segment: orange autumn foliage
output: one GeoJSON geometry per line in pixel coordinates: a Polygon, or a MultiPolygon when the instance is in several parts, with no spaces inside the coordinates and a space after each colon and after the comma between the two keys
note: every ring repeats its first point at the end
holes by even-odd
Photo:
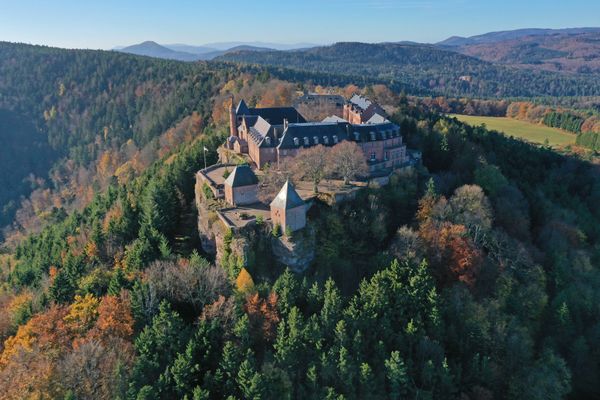
{"type": "Polygon", "coordinates": [[[133,317],[131,311],[131,303],[128,295],[124,292],[121,296],[104,296],[98,308],[98,317],[94,328],[90,330],[88,337],[106,341],[110,338],[120,338],[126,340],[132,339],[133,331],[133,317]]]}
{"type": "Polygon", "coordinates": [[[24,325],[20,326],[16,334],[5,341],[4,346],[4,350],[0,356],[0,370],[4,368],[10,363],[12,358],[16,356],[22,351],[29,352],[36,348],[44,352],[49,352],[53,349],[58,349],[65,346],[71,342],[73,336],[67,327],[64,319],[67,314],[67,308],[58,306],[52,306],[48,311],[34,316],[24,325]]]}
{"type": "Polygon", "coordinates": [[[278,295],[273,291],[267,299],[263,299],[256,293],[247,297],[244,308],[249,318],[252,335],[256,338],[265,340],[269,342],[275,339],[276,333],[276,327],[280,320],[280,317],[277,308],[278,295]]]}
{"type": "Polygon", "coordinates": [[[429,219],[422,223],[419,230],[419,235],[423,241],[427,246],[429,257],[433,265],[437,265],[438,277],[445,283],[450,283],[458,280],[467,284],[470,288],[476,283],[481,267],[483,260],[483,255],[467,234],[467,230],[465,226],[448,222],[436,222],[429,219]]]}
{"type": "Polygon", "coordinates": [[[448,267],[452,277],[470,286],[475,284],[483,259],[481,252],[475,246],[470,238],[468,238],[466,228],[462,225],[445,224],[439,233],[440,237],[440,245],[448,254],[447,259],[448,267]]]}

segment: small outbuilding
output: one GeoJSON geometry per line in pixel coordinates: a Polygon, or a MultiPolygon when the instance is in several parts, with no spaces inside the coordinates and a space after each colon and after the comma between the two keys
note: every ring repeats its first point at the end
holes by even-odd
{"type": "Polygon", "coordinates": [[[234,206],[238,206],[252,204],[258,202],[258,179],[254,173],[248,165],[242,165],[235,167],[224,183],[225,199],[227,203],[234,206]]]}
{"type": "Polygon", "coordinates": [[[284,232],[289,229],[293,232],[301,229],[306,226],[306,207],[305,203],[296,191],[292,183],[288,180],[275,198],[270,204],[271,214],[271,218],[274,225],[279,225],[284,232]]]}

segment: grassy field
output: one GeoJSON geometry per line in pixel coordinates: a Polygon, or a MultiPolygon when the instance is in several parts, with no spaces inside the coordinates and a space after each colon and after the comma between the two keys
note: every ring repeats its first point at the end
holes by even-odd
{"type": "Polygon", "coordinates": [[[547,138],[550,145],[554,147],[558,147],[571,144],[575,144],[576,135],[558,129],[504,117],[487,117],[452,114],[448,116],[454,117],[461,121],[473,126],[485,124],[488,129],[499,131],[504,133],[509,136],[525,139],[531,142],[543,144],[547,138]]]}

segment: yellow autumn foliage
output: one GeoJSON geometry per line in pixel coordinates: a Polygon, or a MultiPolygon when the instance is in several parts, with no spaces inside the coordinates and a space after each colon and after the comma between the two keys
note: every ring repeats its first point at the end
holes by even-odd
{"type": "Polygon", "coordinates": [[[84,333],[92,327],[98,316],[98,311],[99,301],[93,294],[87,294],[84,296],[76,295],[75,300],[69,308],[69,312],[64,318],[65,323],[74,331],[80,333],[84,333]]]}
{"type": "Polygon", "coordinates": [[[245,292],[249,291],[254,287],[254,283],[252,278],[248,271],[244,268],[242,268],[236,280],[236,286],[239,292],[245,292]]]}

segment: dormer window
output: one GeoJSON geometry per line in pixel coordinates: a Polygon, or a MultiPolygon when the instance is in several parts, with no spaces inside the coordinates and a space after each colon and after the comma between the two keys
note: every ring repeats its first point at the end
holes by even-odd
{"type": "Polygon", "coordinates": [[[329,143],[329,137],[327,136],[323,136],[323,141],[325,145],[328,145],[329,143]]]}
{"type": "Polygon", "coordinates": [[[314,136],[313,138],[314,142],[315,145],[319,144],[319,140],[318,136],[314,136]]]}
{"type": "Polygon", "coordinates": [[[304,139],[304,146],[308,146],[310,145],[309,138],[307,137],[302,138],[304,139]]]}
{"type": "Polygon", "coordinates": [[[299,146],[299,138],[295,137],[294,136],[293,141],[295,146],[299,146]]]}
{"type": "Polygon", "coordinates": [[[338,142],[338,137],[337,135],[333,135],[333,140],[334,144],[337,144],[338,142]]]}
{"type": "Polygon", "coordinates": [[[266,137],[265,140],[267,146],[270,146],[271,144],[271,139],[270,137],[266,137]]]}

